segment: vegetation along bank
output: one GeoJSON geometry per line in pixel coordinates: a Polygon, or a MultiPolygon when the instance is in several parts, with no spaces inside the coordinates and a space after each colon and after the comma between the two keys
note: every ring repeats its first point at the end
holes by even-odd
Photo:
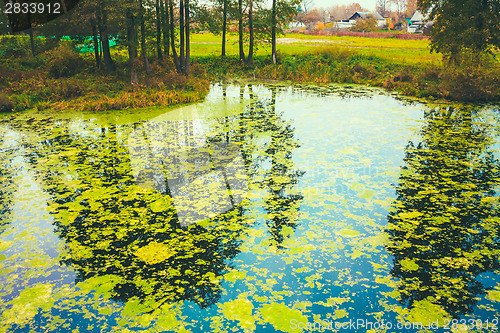
{"type": "Polygon", "coordinates": [[[290,82],[351,83],[382,87],[412,96],[460,101],[500,101],[500,62],[496,54],[500,45],[500,14],[492,6],[473,10],[482,11],[481,22],[471,22],[455,26],[449,15],[469,17],[468,8],[454,7],[452,1],[425,0],[418,3],[420,9],[429,11],[436,19],[429,39],[371,38],[342,35],[336,36],[301,34],[283,34],[283,27],[296,18],[299,1],[293,0],[273,3],[272,8],[252,7],[252,1],[221,2],[207,8],[185,0],[175,4],[171,1],[156,1],[155,6],[146,6],[141,2],[132,1],[129,6],[119,6],[112,0],[98,2],[82,2],[72,11],[56,20],[21,34],[11,35],[6,27],[0,27],[0,111],[18,111],[31,108],[78,109],[95,111],[193,102],[205,97],[211,81],[247,79],[285,80],[290,82]]]}

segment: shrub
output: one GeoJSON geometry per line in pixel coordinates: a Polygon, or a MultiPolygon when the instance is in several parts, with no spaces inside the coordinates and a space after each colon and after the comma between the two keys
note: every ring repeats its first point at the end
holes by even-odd
{"type": "Polygon", "coordinates": [[[18,58],[26,56],[31,52],[29,45],[29,39],[24,37],[12,36],[4,36],[0,38],[0,54],[7,58],[18,58]]]}
{"type": "Polygon", "coordinates": [[[422,81],[426,81],[437,82],[439,81],[440,72],[438,69],[434,68],[430,68],[430,69],[423,70],[425,71],[420,75],[419,79],[422,81]]]}
{"type": "Polygon", "coordinates": [[[314,29],[318,31],[321,31],[325,29],[325,24],[322,22],[317,22],[317,23],[314,29]]]}
{"type": "Polygon", "coordinates": [[[350,29],[350,31],[360,32],[364,31],[368,32],[373,31],[377,31],[378,29],[377,23],[377,19],[371,15],[364,19],[358,19],[354,25],[350,29]]]}
{"type": "Polygon", "coordinates": [[[74,79],[67,79],[63,80],[58,80],[54,82],[51,88],[52,94],[56,99],[61,100],[69,99],[81,96],[85,93],[85,89],[84,85],[81,81],[74,79]]]}
{"type": "Polygon", "coordinates": [[[0,94],[0,112],[9,112],[13,111],[14,107],[14,105],[10,99],[6,96],[4,94],[0,94]]]}
{"type": "Polygon", "coordinates": [[[47,60],[47,67],[49,75],[55,78],[66,77],[70,77],[74,75],[80,71],[84,62],[83,58],[78,54],[74,50],[71,46],[66,44],[67,43],[63,43],[56,48],[50,51],[46,52],[47,60]]]}
{"type": "Polygon", "coordinates": [[[469,52],[463,52],[455,57],[453,61],[449,61],[444,67],[440,76],[441,82],[440,87],[445,96],[456,100],[471,101],[477,101],[498,99],[500,96],[500,68],[494,57],[489,54],[480,54],[469,52]]]}
{"type": "Polygon", "coordinates": [[[412,73],[409,68],[406,67],[401,70],[397,72],[394,76],[393,81],[396,82],[400,81],[401,82],[412,82],[414,79],[414,77],[412,73]]]}

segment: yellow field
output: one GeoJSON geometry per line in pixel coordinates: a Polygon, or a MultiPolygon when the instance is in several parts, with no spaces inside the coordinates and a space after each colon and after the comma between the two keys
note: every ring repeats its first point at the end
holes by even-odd
{"type": "MultiPolygon", "coordinates": [[[[356,37],[344,36],[340,37],[334,36],[315,36],[300,34],[287,34],[278,38],[278,43],[277,50],[284,54],[294,54],[317,50],[318,48],[333,47],[354,49],[361,54],[366,55],[371,55],[397,63],[406,64],[417,64],[422,62],[439,64],[441,60],[441,55],[436,53],[430,53],[429,40],[408,40],[388,38],[378,38],[356,37]]],[[[210,33],[201,33],[191,35],[191,53],[193,56],[212,55],[219,55],[221,51],[221,36],[216,36],[210,33]]],[[[228,34],[226,44],[226,55],[238,55],[237,34],[228,34]]],[[[269,44],[261,44],[257,46],[256,55],[265,55],[270,54],[271,49],[269,44]]],[[[245,44],[245,52],[248,53],[248,46],[245,44]]]]}

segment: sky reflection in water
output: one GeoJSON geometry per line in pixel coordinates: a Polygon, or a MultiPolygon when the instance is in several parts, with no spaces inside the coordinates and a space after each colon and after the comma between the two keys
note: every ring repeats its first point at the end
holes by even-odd
{"type": "Polygon", "coordinates": [[[392,324],[396,332],[398,320],[426,325],[437,320],[441,328],[454,317],[476,328],[479,321],[490,326],[498,316],[500,293],[497,277],[499,252],[498,184],[500,167],[497,158],[498,109],[412,104],[375,89],[352,86],[215,86],[204,103],[174,109],[156,108],[99,114],[29,112],[1,118],[0,155],[0,299],[0,331],[115,331],[132,330],[204,332],[234,330],[300,332],[299,324],[322,324],[327,331],[335,331],[335,323],[356,322],[357,328],[345,326],[338,331],[367,331],[366,322],[392,324]]]}

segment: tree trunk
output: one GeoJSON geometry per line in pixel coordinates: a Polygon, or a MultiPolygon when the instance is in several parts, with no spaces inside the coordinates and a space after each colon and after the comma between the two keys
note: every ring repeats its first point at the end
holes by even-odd
{"type": "Polygon", "coordinates": [[[141,33],[141,51],[144,63],[145,69],[147,74],[150,74],[151,70],[150,69],[149,62],[147,57],[146,42],[146,38],[145,33],[146,35],[145,27],[144,12],[143,1],[141,0],[139,2],[140,10],[139,15],[140,13],[141,33]]]}
{"type": "Polygon", "coordinates": [[[189,8],[189,0],[185,0],[185,37],[186,35],[185,41],[186,45],[185,54],[185,67],[184,72],[186,75],[189,71],[190,59],[190,42],[189,21],[190,17],[189,8]]]}
{"type": "Polygon", "coordinates": [[[34,38],[33,33],[33,29],[31,26],[29,29],[30,41],[30,45],[32,56],[35,56],[34,38]]]}
{"type": "Polygon", "coordinates": [[[170,53],[170,48],[169,25],[168,6],[166,2],[167,1],[160,0],[160,8],[162,20],[163,39],[164,49],[164,53],[166,57],[168,57],[170,53]]]}
{"type": "Polygon", "coordinates": [[[245,56],[243,46],[243,7],[242,0],[238,0],[238,21],[239,41],[239,57],[240,61],[244,62],[245,60],[245,56]]]}
{"type": "Polygon", "coordinates": [[[180,0],[179,17],[179,21],[180,33],[179,31],[180,37],[180,44],[179,53],[180,66],[181,72],[184,72],[185,65],[184,44],[184,27],[185,29],[184,22],[184,0],[180,0]]]}
{"type": "Polygon", "coordinates": [[[107,33],[103,34],[104,33],[101,33],[101,37],[103,49],[103,57],[105,66],[107,73],[112,72],[115,70],[115,66],[113,61],[112,60],[110,53],[109,41],[107,33]]]}
{"type": "Polygon", "coordinates": [[[177,72],[181,71],[180,63],[175,47],[175,38],[174,23],[174,19],[173,0],[168,0],[169,6],[169,10],[170,20],[169,24],[170,30],[170,34],[171,44],[172,54],[174,59],[174,63],[176,67],[177,72]]]}
{"type": "Polygon", "coordinates": [[[157,55],[159,60],[163,60],[163,54],[161,46],[162,35],[162,31],[161,27],[162,27],[161,21],[162,19],[160,11],[160,0],[156,0],[155,6],[156,12],[156,33],[157,41],[156,39],[157,55]]]}
{"type": "MultiPolygon", "coordinates": [[[[130,7],[126,9],[127,25],[127,39],[128,45],[129,63],[129,67],[131,78],[131,85],[138,85],[137,78],[137,73],[135,67],[135,59],[137,55],[137,37],[135,27],[135,19],[131,8],[130,7]]],[[[133,0],[129,1],[129,5],[132,5],[133,0]]]]}
{"type": "Polygon", "coordinates": [[[224,57],[225,57],[226,53],[226,40],[227,20],[227,4],[228,0],[223,0],[223,17],[222,36],[222,45],[221,56],[224,57]]]}
{"type": "Polygon", "coordinates": [[[110,53],[109,41],[107,31],[107,13],[102,7],[102,3],[99,2],[99,4],[96,15],[100,38],[101,39],[104,63],[107,73],[109,73],[115,70],[115,66],[112,60],[110,53]]]}
{"type": "Polygon", "coordinates": [[[99,52],[100,64],[99,68],[101,69],[102,67],[103,51],[102,51],[103,49],[102,42],[99,38],[99,52]]]}
{"type": "Polygon", "coordinates": [[[100,68],[100,52],[98,36],[96,23],[94,22],[96,21],[92,20],[90,22],[92,28],[93,40],[94,50],[96,65],[97,68],[100,68]]]}
{"type": "Polygon", "coordinates": [[[34,41],[33,31],[31,17],[30,11],[28,11],[28,21],[30,24],[29,32],[30,38],[30,45],[32,56],[35,56],[35,52],[34,41]]]}
{"type": "Polygon", "coordinates": [[[250,66],[253,64],[253,57],[254,41],[253,20],[253,0],[249,0],[249,12],[248,16],[249,22],[249,51],[247,61],[247,65],[250,66]]]}
{"type": "Polygon", "coordinates": [[[276,64],[277,60],[276,51],[276,0],[273,0],[272,5],[272,52],[272,58],[273,64],[276,64]]]}

